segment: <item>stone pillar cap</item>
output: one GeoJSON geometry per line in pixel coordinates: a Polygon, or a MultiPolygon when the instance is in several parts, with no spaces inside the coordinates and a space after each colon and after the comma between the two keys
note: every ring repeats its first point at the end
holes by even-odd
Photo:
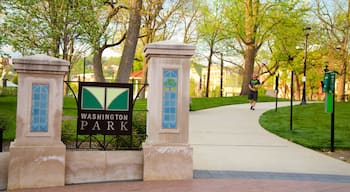
{"type": "Polygon", "coordinates": [[[195,52],[195,48],[197,48],[193,45],[186,44],[174,41],[168,40],[167,41],[163,41],[147,44],[144,50],[146,57],[150,55],[175,55],[188,56],[192,56],[195,52]]]}
{"type": "Polygon", "coordinates": [[[38,55],[25,56],[21,58],[17,58],[13,59],[13,62],[15,70],[19,72],[29,71],[33,71],[58,72],[68,72],[70,63],[66,60],[60,59],[43,54],[36,54],[38,55]]]}

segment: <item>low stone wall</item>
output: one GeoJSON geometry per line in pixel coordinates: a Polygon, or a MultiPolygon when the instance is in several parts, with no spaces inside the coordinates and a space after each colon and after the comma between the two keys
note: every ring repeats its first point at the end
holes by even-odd
{"type": "MultiPolygon", "coordinates": [[[[66,151],[65,172],[65,184],[85,183],[100,182],[110,181],[143,180],[143,151],[66,151]]],[[[9,152],[2,152],[0,155],[0,190],[3,190],[7,188],[9,159],[9,152]]]]}
{"type": "Polygon", "coordinates": [[[3,190],[7,188],[8,174],[9,155],[9,152],[1,152],[0,155],[0,190],[3,190]]]}
{"type": "Polygon", "coordinates": [[[143,180],[143,151],[66,151],[66,162],[65,182],[66,184],[99,182],[112,181],[135,180],[143,180]]]}
{"type": "Polygon", "coordinates": [[[143,179],[144,181],[159,180],[185,180],[193,178],[193,158],[192,160],[193,153],[193,148],[188,145],[183,144],[181,145],[143,145],[144,157],[144,172],[143,179]]]}

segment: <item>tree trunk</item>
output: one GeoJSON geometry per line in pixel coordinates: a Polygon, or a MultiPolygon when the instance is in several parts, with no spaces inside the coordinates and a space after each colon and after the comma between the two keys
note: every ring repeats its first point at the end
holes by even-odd
{"type": "Polygon", "coordinates": [[[130,15],[129,26],[126,39],[125,45],[123,51],[121,60],[116,79],[116,82],[121,83],[128,83],[129,79],[130,73],[132,69],[135,53],[136,48],[138,40],[139,33],[141,22],[141,18],[142,0],[130,0],[131,9],[130,10],[130,15]]]}
{"type": "Polygon", "coordinates": [[[241,91],[240,95],[247,95],[249,90],[249,89],[248,85],[254,70],[254,63],[256,54],[258,50],[257,48],[255,36],[256,35],[257,25],[256,18],[258,14],[259,6],[259,0],[246,0],[245,3],[245,26],[244,28],[245,32],[245,36],[246,36],[243,41],[246,46],[246,48],[244,56],[245,64],[244,63],[243,79],[242,84],[241,91]]]}
{"type": "Polygon", "coordinates": [[[344,43],[342,45],[341,50],[340,48],[342,59],[341,70],[339,75],[337,89],[338,94],[337,101],[341,101],[343,102],[345,101],[346,87],[347,70],[348,64],[348,55],[346,46],[349,40],[348,36],[346,35],[343,40],[344,43]]]}
{"type": "Polygon", "coordinates": [[[337,89],[338,94],[337,101],[339,101],[344,102],[345,100],[345,96],[346,92],[345,90],[346,80],[347,62],[345,61],[343,61],[341,74],[339,75],[338,82],[338,87],[337,85],[338,91],[337,89]]]}
{"type": "Polygon", "coordinates": [[[254,70],[254,62],[256,53],[256,49],[254,45],[255,44],[249,44],[246,46],[246,50],[244,58],[245,60],[243,75],[243,79],[242,84],[241,91],[240,95],[247,95],[249,90],[248,85],[254,70]]]}
{"type": "MultiPolygon", "coordinates": [[[[338,95],[339,95],[337,100],[340,101],[345,101],[346,87],[346,79],[348,63],[348,51],[347,47],[349,40],[349,34],[350,30],[348,27],[344,29],[344,35],[341,47],[342,63],[341,75],[340,76],[338,86],[338,95]]],[[[348,0],[347,5],[346,22],[345,20],[346,26],[349,26],[350,22],[350,0],[348,0]]]]}
{"type": "Polygon", "coordinates": [[[102,67],[102,52],[104,52],[100,49],[99,49],[95,51],[93,57],[93,69],[95,76],[95,81],[98,82],[105,82],[105,80],[102,67]]]}

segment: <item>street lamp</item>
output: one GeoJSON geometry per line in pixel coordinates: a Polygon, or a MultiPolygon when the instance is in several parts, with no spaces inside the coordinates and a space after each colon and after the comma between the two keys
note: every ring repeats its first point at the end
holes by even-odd
{"type": "Polygon", "coordinates": [[[304,63],[303,78],[302,77],[303,85],[303,91],[302,95],[301,104],[302,105],[306,104],[306,67],[307,57],[308,41],[309,33],[307,31],[311,30],[311,27],[307,26],[302,29],[305,31],[306,31],[305,36],[305,40],[304,57],[304,63]]]}
{"type": "Polygon", "coordinates": [[[221,64],[220,71],[220,97],[223,97],[223,70],[224,66],[223,53],[220,53],[221,64]]]}

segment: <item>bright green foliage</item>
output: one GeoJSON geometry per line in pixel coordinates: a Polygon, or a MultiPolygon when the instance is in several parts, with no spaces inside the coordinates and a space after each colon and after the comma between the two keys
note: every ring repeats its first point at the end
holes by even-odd
{"type": "Polygon", "coordinates": [[[6,0],[1,3],[5,8],[4,10],[6,15],[1,27],[1,32],[6,35],[8,42],[13,48],[15,50],[25,55],[37,53],[45,53],[57,57],[61,54],[63,54],[63,58],[68,58],[68,51],[74,44],[74,39],[80,35],[82,29],[80,27],[79,23],[83,21],[80,19],[87,16],[88,12],[85,12],[85,6],[87,1],[82,0],[78,1],[62,0],[55,0],[51,1],[47,0],[43,1],[39,0],[6,0]]]}
{"type": "Polygon", "coordinates": [[[64,98],[63,107],[64,108],[63,113],[64,116],[76,116],[77,114],[77,101],[73,98],[75,97],[68,97],[68,96],[64,98]]]}
{"type": "Polygon", "coordinates": [[[223,21],[224,21],[222,13],[222,6],[219,1],[215,1],[210,5],[204,5],[206,4],[201,5],[201,19],[197,26],[198,33],[205,49],[209,51],[207,61],[208,59],[208,69],[206,81],[205,96],[209,98],[210,82],[211,78],[210,77],[211,71],[211,67],[213,63],[213,57],[216,52],[220,51],[220,47],[219,43],[225,39],[229,39],[225,34],[225,27],[223,21]]]}
{"type": "MultiPolygon", "coordinates": [[[[241,94],[248,94],[248,83],[254,70],[259,70],[254,68],[255,62],[262,63],[258,59],[271,60],[272,64],[268,65],[272,74],[276,72],[279,67],[279,63],[270,56],[289,58],[284,54],[276,53],[276,55],[270,51],[274,51],[274,46],[281,41],[286,39],[286,33],[296,42],[296,37],[300,36],[302,28],[298,29],[302,20],[305,15],[305,9],[301,0],[289,1],[285,0],[281,1],[274,1],[270,0],[264,1],[238,0],[221,0],[224,6],[223,12],[225,16],[225,21],[227,34],[232,38],[230,48],[241,54],[244,59],[243,74],[242,89],[241,94]],[[265,57],[261,57],[260,51],[266,51],[265,57]],[[291,35],[298,33],[299,35],[291,35]],[[262,58],[257,57],[258,55],[262,58]]],[[[264,71],[267,73],[266,68],[264,71]]]]}

